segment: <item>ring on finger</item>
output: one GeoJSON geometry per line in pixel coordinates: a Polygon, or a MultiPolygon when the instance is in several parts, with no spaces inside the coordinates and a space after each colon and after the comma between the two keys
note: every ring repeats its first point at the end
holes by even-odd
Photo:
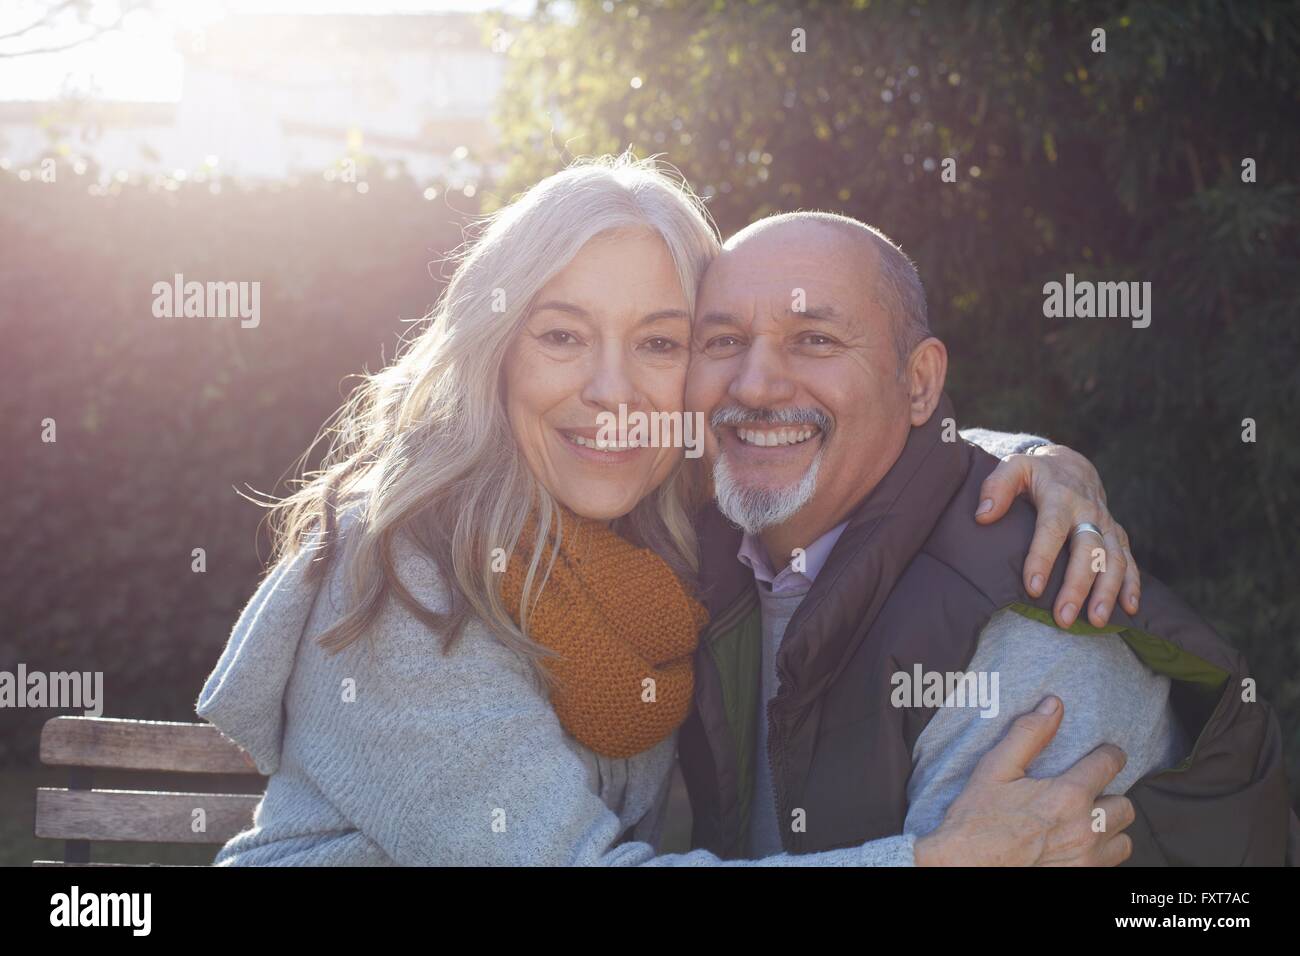
{"type": "Polygon", "coordinates": [[[1104,536],[1101,530],[1094,524],[1090,522],[1081,522],[1075,526],[1072,533],[1074,537],[1084,533],[1091,533],[1096,535],[1104,543],[1104,536]]]}

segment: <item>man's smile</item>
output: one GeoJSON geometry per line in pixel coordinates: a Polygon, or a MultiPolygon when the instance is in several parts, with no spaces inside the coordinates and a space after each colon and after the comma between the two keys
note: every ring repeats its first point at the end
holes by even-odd
{"type": "Polygon", "coordinates": [[[742,442],[763,447],[771,447],[800,444],[820,433],[820,428],[805,425],[792,427],[735,427],[734,431],[742,442]]]}
{"type": "Polygon", "coordinates": [[[824,434],[820,428],[813,424],[775,425],[749,423],[740,425],[728,425],[715,428],[721,450],[740,466],[781,466],[809,463],[824,443],[824,434]]]}

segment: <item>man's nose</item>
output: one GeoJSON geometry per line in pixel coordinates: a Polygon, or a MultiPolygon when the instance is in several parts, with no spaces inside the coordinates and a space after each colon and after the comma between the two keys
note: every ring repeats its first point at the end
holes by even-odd
{"type": "Polygon", "coordinates": [[[790,402],[795,396],[795,386],[788,373],[783,354],[777,345],[763,341],[757,341],[748,349],[739,368],[728,389],[729,396],[736,401],[751,408],[769,408],[790,402]]]}

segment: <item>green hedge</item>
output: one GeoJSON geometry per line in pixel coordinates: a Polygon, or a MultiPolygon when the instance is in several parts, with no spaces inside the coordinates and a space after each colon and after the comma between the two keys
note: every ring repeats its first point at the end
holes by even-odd
{"type": "MultiPolygon", "coordinates": [[[[257,534],[264,513],[235,490],[285,491],[280,481],[354,382],[346,376],[381,366],[404,329],[433,305],[443,284],[438,259],[462,241],[461,225],[477,204],[457,192],[430,200],[406,177],[369,182],[363,195],[355,185],[311,179],[290,188],[243,188],[227,179],[215,194],[208,183],[187,183],[174,190],[126,183],[107,195],[91,195],[90,178],[60,163],[53,183],[0,173],[0,435],[4,492],[0,497],[0,669],[104,671],[105,715],[193,720],[193,701],[261,572],[270,542],[257,534]],[[260,281],[260,326],[242,329],[237,319],[154,317],[152,286],[178,273],[197,281],[260,281]],[[206,549],[206,574],[191,571],[193,548],[206,549]],[[57,442],[42,442],[42,421],[56,421],[57,442]]],[[[1,713],[0,760],[32,759],[43,711],[17,710],[1,713]]]]}

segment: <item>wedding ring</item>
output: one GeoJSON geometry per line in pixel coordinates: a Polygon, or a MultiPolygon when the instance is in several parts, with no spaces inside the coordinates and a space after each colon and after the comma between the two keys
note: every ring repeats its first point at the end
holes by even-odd
{"type": "Polygon", "coordinates": [[[1074,536],[1084,533],[1092,533],[1096,535],[1104,542],[1104,536],[1100,529],[1094,524],[1090,522],[1083,522],[1075,526],[1073,533],[1074,536]]]}

